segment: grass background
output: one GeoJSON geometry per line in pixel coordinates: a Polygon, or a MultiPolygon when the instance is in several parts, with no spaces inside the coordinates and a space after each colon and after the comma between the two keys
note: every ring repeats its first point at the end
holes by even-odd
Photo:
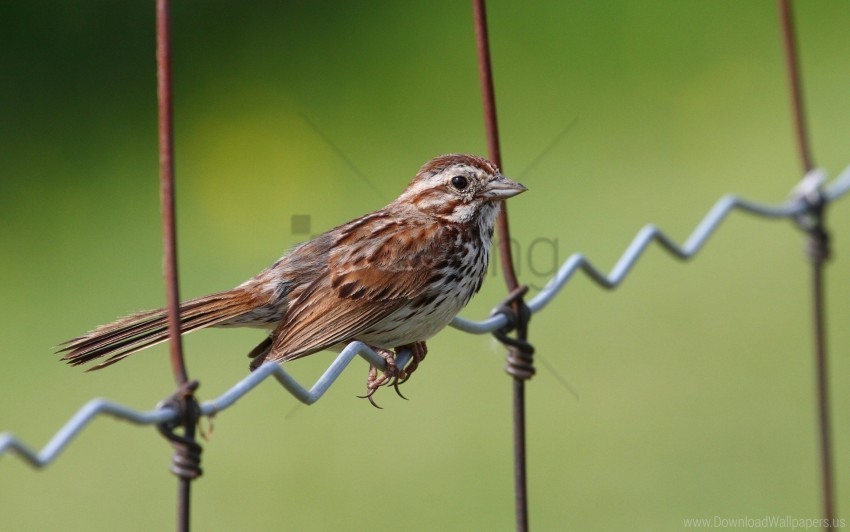
{"type": "MultiPolygon", "coordinates": [[[[579,391],[576,400],[543,367],[528,387],[531,523],[537,530],[681,529],[684,517],[786,516],[815,519],[820,511],[809,309],[809,274],[800,234],[788,221],[766,221],[735,214],[694,261],[685,265],[652,248],[620,289],[608,294],[580,276],[530,325],[539,354],[579,391]]],[[[179,254],[184,298],[231,287],[267,265],[300,239],[290,225],[292,215],[309,215],[315,233],[377,208],[396,196],[423,161],[442,152],[485,152],[470,7],[466,2],[258,2],[244,3],[177,1],[173,15],[179,254]],[[366,183],[336,149],[368,177],[366,183]]],[[[765,202],[781,202],[800,176],[791,130],[788,96],[774,1],[488,3],[505,173],[521,179],[531,191],[510,202],[522,281],[542,287],[558,263],[579,250],[608,270],[640,227],[652,221],[683,241],[719,196],[729,192],[765,202]],[[569,127],[551,151],[537,157],[569,127]]],[[[39,449],[86,400],[100,396],[145,410],[173,391],[165,346],[95,375],[66,368],[51,353],[53,345],[122,314],[162,305],[152,2],[4,2],[0,7],[0,225],[2,297],[0,308],[0,425],[39,449]]],[[[429,360],[405,389],[409,403],[382,392],[380,411],[353,397],[362,392],[366,366],[357,360],[322,401],[308,409],[268,383],[215,419],[213,439],[204,446],[204,477],[194,484],[193,519],[197,530],[511,530],[513,519],[509,381],[503,372],[502,350],[488,337],[472,337],[449,328],[431,341],[429,360]]],[[[0,530],[167,530],[173,527],[176,486],[167,466],[171,450],[155,431],[99,418],[47,470],[36,472],[12,456],[0,460],[0,530]]],[[[845,167],[850,132],[849,6],[837,0],[796,2],[805,93],[816,161],[833,176],[845,167]]],[[[835,254],[828,271],[829,344],[839,515],[846,516],[849,432],[849,202],[844,200],[829,210],[835,254]]],[[[204,400],[218,395],[244,375],[257,331],[202,332],[187,339],[188,365],[204,400]]],[[[463,315],[481,320],[505,292],[496,270],[463,315]]],[[[333,355],[320,354],[289,366],[306,383],[317,377],[333,355]]]]}

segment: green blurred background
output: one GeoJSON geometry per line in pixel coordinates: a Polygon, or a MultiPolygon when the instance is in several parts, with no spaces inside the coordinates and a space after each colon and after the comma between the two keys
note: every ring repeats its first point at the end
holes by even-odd
{"type": "MultiPolygon", "coordinates": [[[[693,262],[684,265],[652,247],[619,290],[607,294],[580,275],[532,322],[531,336],[541,356],[579,392],[577,400],[543,366],[528,387],[531,524],[537,530],[677,530],[689,517],[820,517],[809,307],[809,272],[800,234],[788,221],[768,221],[734,214],[693,262]]],[[[397,195],[422,162],[442,152],[485,152],[470,5],[466,2],[183,2],[173,10],[176,143],[182,295],[187,298],[233,286],[266,266],[305,235],[293,231],[292,215],[309,215],[313,234],[379,207],[397,195]]],[[[489,17],[505,171],[531,188],[510,206],[521,280],[539,288],[572,252],[583,252],[607,271],[641,226],[652,221],[683,241],[720,195],[731,192],[765,202],[781,202],[800,176],[793,143],[783,60],[774,1],[489,2],[489,17]]],[[[0,425],[39,449],[84,402],[99,395],[139,409],[151,408],[174,389],[165,347],[158,347],[102,373],[86,374],[58,363],[52,346],[119,315],[163,304],[157,172],[153,2],[100,2],[3,2],[0,6],[0,277],[2,281],[0,425]]],[[[354,397],[362,392],[367,366],[358,359],[321,401],[308,409],[268,382],[217,418],[203,457],[204,476],[193,486],[195,530],[511,530],[513,519],[509,380],[503,372],[502,350],[489,338],[448,329],[431,341],[429,359],[404,390],[410,401],[380,392],[381,411],[354,397]]],[[[102,418],[92,423],[52,465],[39,473],[13,457],[0,458],[0,530],[172,530],[176,487],[168,468],[170,447],[153,431],[102,418]]],[[[806,98],[815,158],[833,176],[847,165],[850,130],[850,5],[838,0],[810,0],[796,5],[806,98]]],[[[847,517],[850,308],[850,197],[830,209],[835,256],[828,270],[829,339],[838,509],[847,517]]],[[[261,338],[256,330],[203,331],[186,339],[189,372],[201,381],[200,398],[214,398],[246,374],[246,353],[261,338]]],[[[496,270],[463,315],[481,320],[505,292],[496,270]]],[[[304,383],[312,383],[333,357],[323,353],[288,366],[304,383]]]]}

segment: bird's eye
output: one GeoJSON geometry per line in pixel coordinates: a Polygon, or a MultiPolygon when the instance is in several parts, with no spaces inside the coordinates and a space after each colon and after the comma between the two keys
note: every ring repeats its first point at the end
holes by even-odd
{"type": "Polygon", "coordinates": [[[468,185],[468,180],[463,176],[460,175],[452,177],[451,182],[453,187],[458,190],[462,191],[466,189],[468,185]]]}

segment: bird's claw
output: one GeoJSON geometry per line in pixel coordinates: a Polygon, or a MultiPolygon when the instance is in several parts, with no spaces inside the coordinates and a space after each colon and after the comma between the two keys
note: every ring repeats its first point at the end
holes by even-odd
{"type": "Polygon", "coordinates": [[[398,368],[395,362],[395,355],[392,351],[383,349],[375,349],[385,360],[385,369],[380,375],[376,366],[370,365],[369,372],[367,378],[367,391],[365,395],[357,397],[368,399],[371,404],[377,408],[382,408],[374,401],[373,396],[380,387],[388,385],[393,387],[398,395],[404,399],[408,399],[400,392],[398,386],[409,378],[409,374],[405,370],[398,368]]]}
{"type": "Polygon", "coordinates": [[[427,345],[423,342],[417,342],[403,347],[408,348],[411,352],[411,359],[406,368],[406,376],[396,384],[400,385],[407,381],[412,373],[416,370],[427,354],[427,345]]]}
{"type": "Polygon", "coordinates": [[[408,400],[400,391],[400,385],[406,382],[424,359],[427,353],[427,345],[423,342],[416,342],[395,349],[409,349],[411,353],[411,358],[406,368],[402,369],[397,366],[394,352],[387,349],[374,349],[385,361],[385,369],[380,375],[376,366],[370,365],[367,381],[367,391],[365,395],[357,397],[368,399],[373,406],[380,408],[373,399],[375,392],[382,386],[392,386],[396,393],[403,399],[408,400]]]}

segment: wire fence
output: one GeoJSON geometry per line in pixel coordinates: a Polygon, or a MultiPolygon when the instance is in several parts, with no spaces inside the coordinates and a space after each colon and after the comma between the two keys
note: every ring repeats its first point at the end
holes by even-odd
{"type": "MultiPolygon", "coordinates": [[[[542,291],[529,301],[528,306],[533,313],[541,311],[556,297],[578,271],[582,271],[599,286],[609,289],[617,287],[637,263],[646,249],[655,241],[666,251],[677,258],[686,259],[694,257],[730,214],[736,211],[763,218],[793,219],[807,213],[811,208],[813,198],[819,195],[827,202],[835,201],[850,192],[850,166],[834,179],[823,187],[824,174],[817,172],[807,175],[795,189],[794,196],[784,203],[776,205],[757,203],[731,195],[721,198],[710,210],[683,244],[679,245],[655,225],[647,225],[639,231],[610,272],[606,274],[583,254],[577,253],[570,256],[542,291]]],[[[282,366],[275,363],[266,363],[216,398],[202,403],[199,408],[202,416],[215,416],[234,405],[238,400],[271,376],[289,393],[304,404],[312,404],[320,399],[355,357],[359,356],[371,364],[384,367],[384,359],[367,346],[359,342],[351,342],[335,359],[319,379],[308,389],[301,385],[282,366]]],[[[36,468],[49,465],[93,419],[100,415],[106,415],[141,425],[157,424],[176,420],[179,414],[172,408],[166,406],[144,412],[102,399],[95,399],[83,406],[40,451],[36,451],[9,433],[0,434],[0,453],[13,452],[36,468]]],[[[507,325],[509,319],[503,313],[478,321],[456,317],[450,325],[456,329],[473,334],[489,334],[507,325]]],[[[408,362],[411,353],[402,350],[397,361],[402,366],[408,362]]]]}
{"type": "MultiPolygon", "coordinates": [[[[805,174],[784,203],[770,205],[728,195],[718,200],[681,245],[653,224],[642,227],[607,274],[580,252],[570,256],[543,289],[524,303],[527,287],[520,286],[513,267],[507,216],[504,210],[499,223],[500,256],[509,294],[490,316],[479,321],[455,317],[450,326],[470,334],[494,334],[508,349],[508,373],[513,377],[514,392],[517,530],[528,530],[525,455],[524,382],[534,374],[533,349],[527,339],[527,327],[530,316],[543,310],[580,271],[605,290],[619,287],[653,242],[676,259],[693,259],[733,211],[764,219],[792,219],[809,235],[826,237],[821,220],[828,205],[850,192],[850,166],[828,183],[826,173],[813,167],[807,139],[789,2],[777,0],[783,28],[798,146],[805,174]]],[[[49,466],[94,419],[104,415],[139,425],[157,425],[176,448],[172,469],[181,480],[178,505],[178,530],[189,530],[190,481],[200,475],[200,447],[195,441],[195,428],[199,418],[219,415],[271,376],[291,395],[306,405],[318,401],[357,356],[382,369],[385,365],[384,359],[362,342],[351,342],[308,390],[280,365],[268,362],[214,399],[199,404],[193,396],[197,383],[189,379],[180,342],[174,211],[174,177],[171,99],[169,0],[157,0],[157,40],[161,181],[163,213],[163,244],[172,367],[178,389],[153,410],[142,411],[103,399],[88,401],[38,452],[11,433],[0,434],[0,456],[11,453],[37,468],[49,466]]],[[[820,407],[824,518],[834,522],[825,361],[823,339],[822,278],[820,274],[824,258],[813,254],[815,328],[820,407]]],[[[490,158],[501,167],[496,110],[484,0],[473,0],[481,82],[490,158]]],[[[397,366],[404,367],[412,356],[404,349],[397,354],[397,366]]]]}

